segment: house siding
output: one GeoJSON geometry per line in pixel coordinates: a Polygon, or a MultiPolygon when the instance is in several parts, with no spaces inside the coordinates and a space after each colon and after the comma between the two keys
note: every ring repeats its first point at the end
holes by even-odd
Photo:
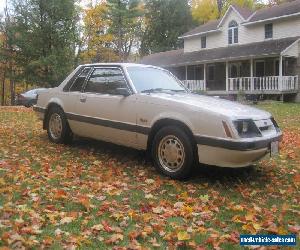
{"type": "MultiPolygon", "coordinates": [[[[239,44],[244,44],[265,41],[265,32],[264,27],[265,23],[273,23],[273,39],[278,39],[290,37],[300,36],[300,16],[294,17],[292,18],[280,19],[269,22],[255,24],[247,26],[243,25],[243,21],[240,17],[235,11],[231,10],[227,16],[223,21],[222,25],[219,32],[206,34],[206,49],[210,49],[228,46],[235,46],[233,45],[228,45],[228,25],[231,20],[235,20],[239,26],[239,44]]],[[[184,51],[189,52],[201,50],[201,35],[197,36],[191,37],[184,39],[184,51]]]]}

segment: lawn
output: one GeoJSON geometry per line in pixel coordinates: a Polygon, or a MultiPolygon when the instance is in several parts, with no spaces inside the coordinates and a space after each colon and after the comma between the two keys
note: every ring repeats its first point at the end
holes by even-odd
{"type": "Polygon", "coordinates": [[[183,182],[171,180],[158,174],[142,152],[91,140],[78,139],[71,145],[57,145],[49,142],[40,122],[30,108],[0,108],[0,248],[7,246],[12,248],[85,249],[145,249],[149,248],[168,249],[239,249],[239,234],[282,234],[299,233],[300,227],[300,105],[269,102],[258,106],[272,112],[284,132],[280,155],[272,159],[267,157],[252,167],[241,169],[222,169],[214,167],[199,166],[190,180],[183,182]]]}

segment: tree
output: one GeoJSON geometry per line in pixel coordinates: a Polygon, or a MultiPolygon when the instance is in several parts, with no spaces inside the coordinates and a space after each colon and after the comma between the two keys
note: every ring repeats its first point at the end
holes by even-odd
{"type": "Polygon", "coordinates": [[[188,30],[192,24],[192,20],[188,0],[146,0],[145,9],[146,10],[145,17],[144,30],[142,39],[141,43],[141,53],[142,55],[175,49],[179,48],[181,45],[178,37],[188,30]]]}
{"type": "Polygon", "coordinates": [[[119,57],[121,61],[127,61],[128,58],[134,47],[137,48],[139,45],[139,39],[141,32],[141,23],[142,9],[140,0],[107,0],[107,17],[110,23],[108,33],[112,35],[114,45],[118,53],[119,57]]]}
{"type": "Polygon", "coordinates": [[[79,21],[77,8],[75,4],[76,0],[12,0],[12,15],[11,17],[14,21],[8,31],[12,35],[13,47],[16,53],[16,64],[21,69],[16,77],[38,85],[50,86],[54,86],[58,85],[68,72],[73,68],[75,55],[76,45],[78,41],[78,34],[76,26],[79,21]]]}
{"type": "MultiPolygon", "coordinates": [[[[266,6],[259,1],[257,0],[192,0],[192,15],[194,20],[195,20],[201,24],[205,23],[210,20],[214,20],[219,18],[223,15],[224,15],[230,5],[234,4],[238,6],[254,10],[254,9],[258,9],[263,7],[266,6]]],[[[272,1],[283,1],[281,0],[269,0],[272,1]]]]}
{"type": "Polygon", "coordinates": [[[104,2],[100,2],[94,6],[90,6],[90,8],[84,11],[84,19],[83,17],[84,25],[84,31],[83,36],[84,50],[80,54],[81,61],[84,63],[99,62],[110,62],[117,61],[119,58],[117,53],[113,48],[113,35],[107,32],[111,23],[106,17],[107,13],[107,4],[104,2]]]}
{"type": "Polygon", "coordinates": [[[15,54],[12,42],[12,35],[9,29],[12,27],[12,23],[10,15],[8,8],[8,4],[6,0],[5,5],[4,12],[4,16],[1,21],[0,28],[0,47],[1,51],[0,56],[1,67],[3,72],[2,78],[1,91],[1,105],[5,105],[5,83],[7,79],[9,79],[10,101],[11,105],[14,105],[15,95],[15,79],[14,75],[15,71],[15,54]]]}
{"type": "Polygon", "coordinates": [[[210,20],[214,20],[220,17],[224,4],[224,1],[208,0],[192,0],[192,13],[193,19],[199,22],[200,24],[205,23],[210,20]]]}

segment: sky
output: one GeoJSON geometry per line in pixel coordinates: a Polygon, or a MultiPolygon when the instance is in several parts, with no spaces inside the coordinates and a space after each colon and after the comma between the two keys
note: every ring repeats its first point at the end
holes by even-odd
{"type": "MultiPolygon", "coordinates": [[[[0,0],[0,13],[3,13],[5,5],[6,0],[0,0]]],[[[85,6],[89,1],[90,3],[90,0],[81,0],[80,3],[81,1],[81,6],[85,6]]],[[[262,0],[262,2],[267,2],[267,0],[262,0]]],[[[93,0],[91,1],[95,2],[98,0],[93,0]]]]}
{"type": "Polygon", "coordinates": [[[0,13],[3,13],[5,5],[5,0],[0,0],[0,13]]]}

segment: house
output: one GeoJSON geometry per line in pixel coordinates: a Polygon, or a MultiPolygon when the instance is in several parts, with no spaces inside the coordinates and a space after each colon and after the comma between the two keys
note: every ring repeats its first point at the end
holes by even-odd
{"type": "Polygon", "coordinates": [[[289,94],[295,95],[299,90],[300,62],[300,0],[287,3],[254,11],[236,6],[232,4],[222,18],[208,22],[178,37],[184,40],[184,48],[175,50],[152,54],[143,58],[140,63],[160,66],[168,69],[181,80],[192,90],[204,91],[209,94],[216,95],[223,95],[243,93],[248,94],[273,94],[283,96],[289,94]]]}

